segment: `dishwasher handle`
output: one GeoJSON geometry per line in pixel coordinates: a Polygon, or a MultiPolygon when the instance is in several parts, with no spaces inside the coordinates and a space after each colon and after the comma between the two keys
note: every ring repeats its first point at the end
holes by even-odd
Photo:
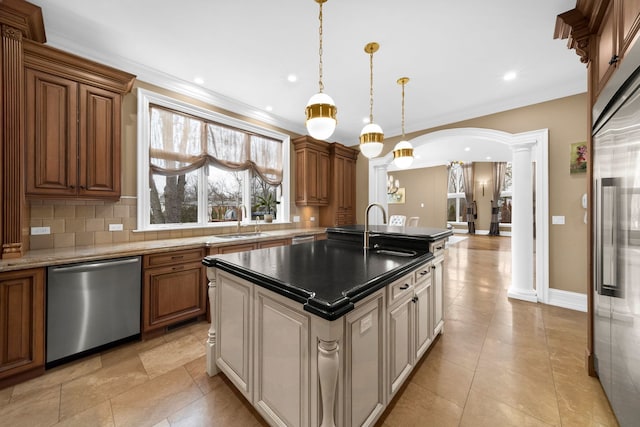
{"type": "Polygon", "coordinates": [[[67,272],[88,271],[108,267],[131,264],[139,262],[139,260],[136,256],[135,258],[131,258],[115,260],[112,261],[108,260],[101,261],[93,263],[86,263],[68,266],[58,267],[50,267],[50,271],[55,273],[62,272],[67,272]]]}

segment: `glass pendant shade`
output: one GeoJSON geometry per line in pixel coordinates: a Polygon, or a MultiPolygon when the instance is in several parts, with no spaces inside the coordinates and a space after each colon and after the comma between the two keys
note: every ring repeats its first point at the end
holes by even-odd
{"type": "Polygon", "coordinates": [[[380,126],[374,123],[370,123],[365,125],[360,134],[360,149],[364,156],[368,158],[373,158],[379,155],[383,148],[383,143],[384,135],[380,126]]]}
{"type": "Polygon", "coordinates": [[[394,157],[393,161],[395,166],[401,169],[406,169],[412,164],[413,160],[413,147],[408,141],[402,140],[395,146],[393,151],[394,157]]]}
{"type": "Polygon", "coordinates": [[[306,127],[310,136],[319,140],[325,140],[329,138],[335,130],[337,122],[336,117],[337,109],[332,98],[324,93],[317,93],[311,97],[306,107],[306,127]]]}

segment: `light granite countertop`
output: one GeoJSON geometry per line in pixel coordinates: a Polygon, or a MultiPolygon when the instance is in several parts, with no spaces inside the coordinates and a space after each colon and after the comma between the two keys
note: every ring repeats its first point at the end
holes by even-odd
{"type": "Polygon", "coordinates": [[[298,229],[269,230],[264,232],[259,236],[254,236],[232,239],[219,238],[214,234],[207,236],[133,242],[90,246],[54,249],[33,250],[28,252],[20,258],[0,260],[0,272],[89,261],[165,252],[177,250],[206,247],[219,247],[300,236],[322,234],[326,232],[326,228],[310,228],[298,229]]]}

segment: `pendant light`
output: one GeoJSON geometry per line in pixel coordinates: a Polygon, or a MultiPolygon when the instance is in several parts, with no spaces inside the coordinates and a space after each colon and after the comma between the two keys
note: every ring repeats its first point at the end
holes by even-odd
{"type": "Polygon", "coordinates": [[[401,77],[396,82],[402,86],[402,140],[395,146],[393,151],[394,159],[393,161],[396,166],[401,169],[406,169],[413,163],[413,146],[405,139],[405,94],[404,87],[409,81],[409,77],[401,77]]]}
{"type": "Polygon", "coordinates": [[[324,88],[322,80],[323,74],[323,64],[322,60],[323,46],[322,42],[323,30],[323,14],[322,10],[323,4],[328,0],[315,0],[319,5],[319,92],[311,97],[306,106],[306,126],[309,133],[314,139],[324,140],[328,139],[333,133],[337,124],[336,117],[337,109],[332,98],[323,92],[324,88]]]}
{"type": "Polygon", "coordinates": [[[370,107],[369,124],[365,125],[360,134],[360,149],[364,156],[368,158],[373,158],[379,155],[383,148],[383,143],[384,135],[380,126],[374,123],[373,118],[373,54],[379,50],[379,44],[375,42],[371,42],[365,46],[364,51],[370,55],[370,107]]]}

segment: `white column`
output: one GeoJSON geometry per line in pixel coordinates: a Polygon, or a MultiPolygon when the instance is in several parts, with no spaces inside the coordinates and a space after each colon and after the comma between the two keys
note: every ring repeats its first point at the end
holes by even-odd
{"type": "Polygon", "coordinates": [[[534,287],[533,275],[534,253],[533,224],[534,219],[533,208],[532,155],[531,150],[536,141],[518,144],[513,146],[512,176],[513,180],[512,234],[512,283],[508,291],[508,297],[537,303],[537,293],[534,287]]]}
{"type": "Polygon", "coordinates": [[[209,376],[216,376],[220,371],[215,362],[216,329],[216,317],[217,313],[215,309],[216,297],[216,288],[215,269],[207,266],[207,276],[209,280],[208,288],[208,292],[210,307],[210,315],[211,321],[210,328],[208,332],[208,338],[206,346],[206,369],[209,376]]]}

